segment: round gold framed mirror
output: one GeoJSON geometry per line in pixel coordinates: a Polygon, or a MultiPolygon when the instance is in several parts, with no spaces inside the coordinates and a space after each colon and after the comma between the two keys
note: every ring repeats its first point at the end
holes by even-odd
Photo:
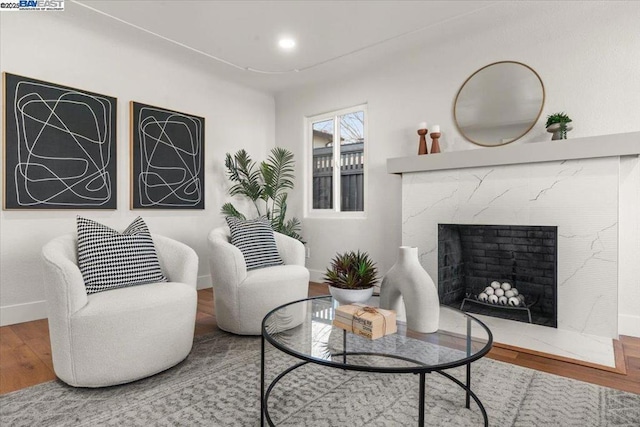
{"type": "Polygon", "coordinates": [[[457,94],[454,103],[454,120],[461,134],[469,141],[482,146],[499,146],[510,143],[524,136],[535,124],[539,118],[543,108],[545,97],[544,85],[540,77],[531,67],[517,61],[501,61],[484,66],[472,74],[463,84],[457,94]]]}

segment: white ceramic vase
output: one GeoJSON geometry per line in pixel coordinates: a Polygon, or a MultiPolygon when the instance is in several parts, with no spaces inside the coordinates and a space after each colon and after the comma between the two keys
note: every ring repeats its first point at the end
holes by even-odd
{"type": "Polygon", "coordinates": [[[401,246],[399,250],[398,260],[383,278],[380,289],[380,308],[399,310],[403,299],[406,313],[407,327],[414,331],[424,333],[432,333],[438,330],[440,305],[436,286],[430,276],[422,267],[419,261],[417,247],[401,246]]]}

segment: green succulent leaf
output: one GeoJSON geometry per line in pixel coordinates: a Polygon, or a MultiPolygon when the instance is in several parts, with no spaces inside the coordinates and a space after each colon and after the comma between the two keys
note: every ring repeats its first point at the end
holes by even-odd
{"type": "Polygon", "coordinates": [[[563,112],[559,112],[561,113],[557,113],[550,115],[547,116],[547,121],[545,127],[549,127],[551,125],[556,123],[565,124],[571,122],[572,122],[572,120],[568,115],[563,112]]]}

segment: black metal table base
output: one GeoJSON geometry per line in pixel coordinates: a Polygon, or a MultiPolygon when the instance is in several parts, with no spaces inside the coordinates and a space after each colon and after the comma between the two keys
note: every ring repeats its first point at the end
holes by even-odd
{"type": "MultiPolygon", "coordinates": [[[[485,427],[488,427],[488,415],[482,403],[475,393],[471,390],[470,385],[471,379],[470,362],[466,366],[466,384],[446,372],[439,370],[427,371],[419,373],[419,406],[418,427],[424,427],[425,421],[426,373],[435,372],[447,378],[465,390],[466,394],[465,401],[465,407],[470,410],[470,398],[474,400],[480,409],[483,417],[485,427]]],[[[269,426],[275,426],[269,414],[268,407],[268,399],[272,391],[278,382],[285,376],[298,368],[310,363],[309,361],[303,361],[291,366],[277,375],[265,390],[265,338],[261,337],[261,426],[264,426],[265,420],[269,426]]],[[[355,353],[343,352],[332,356],[342,356],[345,364],[348,355],[361,355],[370,353],[355,353]]],[[[383,356],[395,358],[394,356],[382,354],[370,354],[377,356],[383,356]]],[[[416,362],[402,357],[402,359],[416,363],[416,362]]]]}

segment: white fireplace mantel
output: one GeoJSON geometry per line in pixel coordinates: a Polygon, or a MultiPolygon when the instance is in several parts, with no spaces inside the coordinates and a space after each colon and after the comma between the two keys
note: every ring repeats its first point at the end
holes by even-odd
{"type": "Polygon", "coordinates": [[[387,159],[387,173],[400,174],[405,173],[493,166],[594,158],[624,156],[640,156],[640,132],[627,133],[586,137],[557,141],[551,141],[514,144],[497,147],[438,153],[433,155],[419,155],[387,159]]]}
{"type": "Polygon", "coordinates": [[[558,329],[488,317],[484,319],[492,330],[497,342],[608,366],[616,366],[611,342],[620,334],[640,336],[640,264],[636,261],[640,248],[640,132],[521,144],[391,159],[387,160],[388,173],[402,174],[402,245],[419,247],[420,262],[435,281],[438,276],[438,224],[450,223],[469,224],[547,225],[558,227],[558,294],[558,329]]]}

